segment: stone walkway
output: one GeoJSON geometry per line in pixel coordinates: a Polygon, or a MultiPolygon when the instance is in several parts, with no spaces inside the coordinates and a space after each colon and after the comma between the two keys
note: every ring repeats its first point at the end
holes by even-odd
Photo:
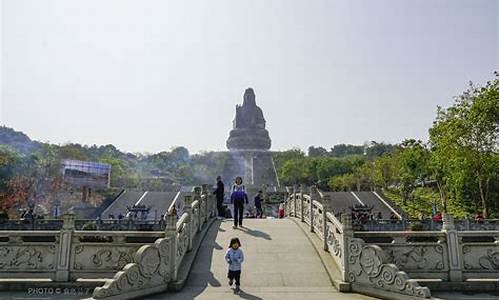
{"type": "Polygon", "coordinates": [[[244,228],[232,229],[232,220],[217,223],[212,226],[202,244],[189,276],[187,284],[181,292],[172,294],[159,294],[148,299],[238,299],[238,298],[255,300],[262,299],[325,299],[375,299],[357,294],[346,294],[337,292],[333,287],[325,269],[314,248],[301,230],[293,221],[286,219],[249,219],[244,221],[244,228]],[[241,280],[242,293],[238,295],[228,286],[227,273],[227,265],[224,260],[224,255],[231,237],[236,237],[240,239],[245,256],[241,280]]]}

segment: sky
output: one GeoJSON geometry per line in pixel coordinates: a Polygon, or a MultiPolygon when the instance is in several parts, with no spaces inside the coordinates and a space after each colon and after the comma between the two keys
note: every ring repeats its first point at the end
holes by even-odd
{"type": "Polygon", "coordinates": [[[243,91],[250,86],[255,90],[257,104],[263,109],[274,150],[285,150],[294,147],[305,149],[311,145],[329,147],[341,143],[361,144],[371,140],[398,143],[407,138],[428,139],[428,130],[436,114],[436,106],[451,106],[454,98],[467,88],[469,80],[479,85],[494,78],[493,72],[498,70],[498,0],[348,0],[342,1],[300,0],[226,0],[198,1],[82,0],[76,1],[0,0],[1,31],[0,46],[0,124],[25,132],[33,139],[59,144],[73,142],[92,145],[113,144],[121,150],[131,152],[160,152],[182,144],[193,153],[209,150],[223,150],[235,113],[235,105],[242,103],[243,91]]]}

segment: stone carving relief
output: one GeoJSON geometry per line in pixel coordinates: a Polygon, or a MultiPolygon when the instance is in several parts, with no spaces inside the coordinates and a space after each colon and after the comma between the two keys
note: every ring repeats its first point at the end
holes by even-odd
{"type": "Polygon", "coordinates": [[[323,214],[319,212],[319,210],[316,206],[315,209],[313,211],[313,226],[317,233],[319,233],[319,234],[322,239],[324,235],[323,230],[323,214]]]}
{"type": "Polygon", "coordinates": [[[36,270],[45,269],[51,269],[54,267],[55,255],[55,246],[52,245],[48,246],[27,246],[23,247],[19,246],[0,247],[0,269],[7,270],[38,269],[36,270]]]}
{"type": "Polygon", "coordinates": [[[327,225],[327,235],[326,237],[329,248],[330,253],[335,256],[341,258],[342,256],[342,251],[341,242],[335,235],[335,228],[333,224],[329,222],[327,225]]]}
{"type": "Polygon", "coordinates": [[[424,298],[430,298],[430,290],[426,287],[421,287],[417,282],[409,280],[408,275],[404,272],[400,271],[396,265],[385,263],[385,254],[381,248],[375,245],[366,245],[363,240],[356,238],[349,238],[348,247],[348,278],[351,283],[363,285],[369,285],[375,288],[382,289],[392,292],[400,293],[412,296],[424,298]]]}
{"type": "Polygon", "coordinates": [[[94,291],[93,298],[98,299],[119,295],[125,293],[159,286],[167,283],[171,280],[171,275],[169,271],[170,255],[170,249],[172,238],[160,238],[152,245],[144,245],[138,250],[135,256],[135,263],[129,263],[111,279],[106,282],[103,287],[97,287],[94,291]]]}
{"type": "Polygon", "coordinates": [[[189,243],[189,238],[186,224],[183,224],[177,235],[177,239],[176,258],[176,265],[179,265],[184,255],[187,251],[187,250],[189,243]]]}
{"type": "Polygon", "coordinates": [[[443,252],[444,250],[442,245],[426,245],[418,246],[414,245],[410,246],[391,245],[387,246],[380,246],[389,256],[389,260],[405,271],[442,271],[445,267],[444,263],[445,259],[443,252]]]}
{"type": "Polygon", "coordinates": [[[462,248],[464,267],[465,270],[483,270],[498,271],[499,264],[498,262],[499,256],[498,247],[492,246],[489,247],[479,246],[466,245],[462,248]]]}
{"type": "Polygon", "coordinates": [[[121,247],[111,246],[104,249],[102,245],[98,248],[91,246],[77,245],[75,248],[75,257],[73,267],[76,270],[90,269],[91,270],[121,270],[126,264],[134,261],[133,256],[140,246],[130,247],[121,247]]]}

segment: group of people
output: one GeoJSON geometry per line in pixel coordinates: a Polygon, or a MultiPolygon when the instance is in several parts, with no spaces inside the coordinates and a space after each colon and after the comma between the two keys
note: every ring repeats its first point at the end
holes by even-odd
{"type": "MultiPolygon", "coordinates": [[[[124,215],[121,213],[119,213],[117,217],[118,220],[120,220],[124,219],[124,215]]],[[[115,215],[113,214],[108,214],[108,219],[114,220],[115,219],[115,215]]]]}
{"type": "MultiPolygon", "coordinates": [[[[245,204],[249,204],[247,192],[242,177],[239,176],[235,178],[234,183],[231,188],[230,193],[230,202],[233,206],[233,211],[232,215],[234,219],[234,223],[233,228],[241,227],[243,223],[244,212],[244,208],[245,204]]],[[[218,217],[223,219],[226,215],[226,210],[224,204],[224,184],[220,175],[217,178],[217,187],[213,193],[216,197],[217,203],[218,217]]],[[[254,204],[256,212],[255,218],[262,218],[263,216],[262,201],[263,203],[263,191],[260,189],[254,198],[254,204]]]]}
{"type": "MultiPolygon", "coordinates": [[[[225,254],[225,260],[228,265],[228,272],[227,276],[229,280],[229,286],[235,285],[235,292],[239,293],[240,291],[241,266],[244,260],[244,256],[239,238],[235,237],[230,240],[228,248],[225,254]]],[[[231,188],[230,202],[233,206],[233,230],[239,227],[243,227],[244,206],[249,203],[246,188],[241,177],[239,176],[235,178],[234,183],[231,188]]],[[[224,184],[221,177],[217,176],[217,187],[213,193],[216,197],[217,203],[218,217],[223,219],[226,215],[224,203],[224,184]]],[[[262,205],[263,199],[263,193],[260,189],[254,198],[254,202],[257,218],[263,218],[263,213],[262,205]]]]}

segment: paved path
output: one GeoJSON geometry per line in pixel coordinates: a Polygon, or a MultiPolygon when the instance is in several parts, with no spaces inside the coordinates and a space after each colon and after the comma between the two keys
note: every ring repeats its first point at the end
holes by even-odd
{"type": "Polygon", "coordinates": [[[244,228],[232,230],[232,220],[214,224],[208,233],[202,244],[188,279],[188,283],[181,292],[173,294],[161,294],[149,298],[152,299],[236,299],[240,298],[253,300],[264,299],[285,299],[290,300],[307,298],[308,300],[323,299],[375,299],[366,296],[339,293],[333,288],[326,271],[314,248],[301,230],[293,221],[286,219],[261,220],[249,219],[244,221],[244,228]],[[241,287],[243,292],[239,295],[235,295],[232,289],[228,286],[227,273],[227,266],[224,260],[224,255],[231,237],[236,237],[240,239],[245,256],[241,280],[241,287]]]}

